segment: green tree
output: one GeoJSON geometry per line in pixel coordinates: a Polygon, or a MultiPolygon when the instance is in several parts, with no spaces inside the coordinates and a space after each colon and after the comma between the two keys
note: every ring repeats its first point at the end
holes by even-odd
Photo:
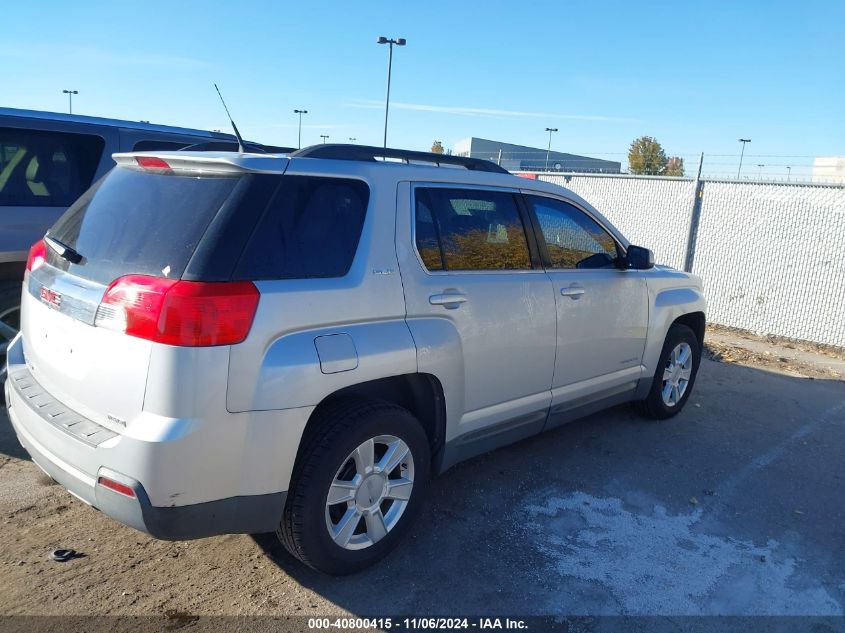
{"type": "Polygon", "coordinates": [[[682,157],[673,156],[668,159],[666,166],[664,169],[663,175],[667,176],[680,177],[684,176],[685,173],[684,168],[684,161],[682,157]]]}
{"type": "Polygon", "coordinates": [[[632,142],[628,152],[628,160],[630,173],[635,174],[658,175],[663,174],[667,164],[668,160],[662,147],[658,141],[652,137],[645,136],[636,139],[632,142]]]}
{"type": "Polygon", "coordinates": [[[434,141],[431,150],[432,153],[441,154],[445,151],[441,141],[434,141]]]}

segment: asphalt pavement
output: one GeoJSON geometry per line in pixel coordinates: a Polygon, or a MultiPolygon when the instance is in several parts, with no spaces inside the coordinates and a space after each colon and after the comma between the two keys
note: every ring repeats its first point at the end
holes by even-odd
{"type": "Polygon", "coordinates": [[[641,419],[624,405],[456,466],[435,481],[419,522],[401,547],[378,566],[350,578],[330,578],[308,570],[286,555],[271,536],[227,536],[186,543],[162,543],[119,525],[49,483],[18,446],[4,417],[0,424],[0,613],[206,614],[525,615],[757,615],[843,615],[845,607],[845,382],[783,375],[761,369],[705,360],[686,411],[664,423],[641,419]],[[71,547],[85,553],[85,557],[61,564],[46,560],[50,548],[71,547]]]}

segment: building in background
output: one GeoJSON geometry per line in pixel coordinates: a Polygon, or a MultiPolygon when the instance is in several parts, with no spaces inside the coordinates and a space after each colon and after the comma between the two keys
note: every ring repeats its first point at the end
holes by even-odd
{"type": "Polygon", "coordinates": [[[827,157],[817,157],[814,162],[812,176],[812,181],[822,183],[840,183],[845,184],[845,156],[829,156],[827,157]]]}
{"type": "MultiPolygon", "coordinates": [[[[543,148],[530,147],[472,137],[457,141],[453,148],[453,155],[466,156],[499,162],[501,166],[510,171],[542,171],[546,169],[547,150],[543,148]]],[[[621,170],[621,163],[555,151],[548,153],[548,167],[549,171],[591,173],[607,173],[618,174],[621,170]]]]}

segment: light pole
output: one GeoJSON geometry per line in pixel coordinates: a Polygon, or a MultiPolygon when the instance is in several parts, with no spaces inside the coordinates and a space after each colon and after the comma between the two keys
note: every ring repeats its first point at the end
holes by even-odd
{"type": "Polygon", "coordinates": [[[790,180],[791,174],[791,166],[786,166],[786,167],[788,171],[787,182],[791,181],[790,180]]]}
{"type": "Polygon", "coordinates": [[[392,55],[393,45],[402,46],[406,46],[406,39],[404,38],[389,39],[381,35],[377,40],[378,44],[389,44],[389,52],[388,69],[386,98],[385,111],[384,136],[384,146],[386,149],[387,143],[388,116],[389,110],[390,88],[391,81],[392,61],[392,55]]]}
{"type": "Polygon", "coordinates": [[[299,118],[298,133],[298,148],[302,149],[301,148],[301,139],[302,119],[302,115],[309,112],[306,110],[294,109],[294,114],[298,114],[299,118]]]}
{"type": "Polygon", "coordinates": [[[354,144],[357,139],[356,137],[349,137],[349,141],[354,144]]]}
{"type": "Polygon", "coordinates": [[[72,96],[78,94],[78,91],[74,90],[62,90],[63,94],[67,94],[68,95],[69,103],[69,114],[72,114],[72,96]]]}
{"type": "Polygon", "coordinates": [[[741,138],[737,140],[742,143],[742,148],[740,160],[737,175],[737,181],[740,177],[742,163],[744,155],[744,151],[746,144],[751,142],[751,139],[743,139],[741,138]]]}
{"type": "Polygon", "coordinates": [[[329,135],[321,134],[320,136],[323,140],[323,143],[324,145],[329,137],[329,135]]]}
{"type": "Polygon", "coordinates": [[[765,164],[757,164],[758,168],[758,180],[762,180],[762,168],[765,167],[765,164]]]}
{"type": "Polygon", "coordinates": [[[548,171],[549,160],[550,152],[550,148],[552,136],[553,133],[558,131],[558,128],[552,128],[546,127],[545,131],[549,132],[549,138],[546,157],[545,166],[545,170],[548,171]]]}

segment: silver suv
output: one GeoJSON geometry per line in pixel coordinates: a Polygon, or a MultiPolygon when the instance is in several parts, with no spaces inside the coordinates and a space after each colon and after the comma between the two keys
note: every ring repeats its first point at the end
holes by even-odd
{"type": "Polygon", "coordinates": [[[458,462],[614,404],[630,401],[651,418],[667,418],[680,412],[693,389],[703,341],[705,303],[699,278],[654,264],[649,250],[631,245],[599,212],[565,188],[515,177],[487,161],[358,146],[322,145],[287,154],[171,152],[115,154],[117,167],[81,197],[30,250],[22,306],[21,331],[9,347],[6,398],[15,432],[38,466],[77,497],[126,524],[165,540],[274,531],[296,558],[332,575],[354,572],[385,556],[398,542],[420,509],[430,478],[458,462]]]}

